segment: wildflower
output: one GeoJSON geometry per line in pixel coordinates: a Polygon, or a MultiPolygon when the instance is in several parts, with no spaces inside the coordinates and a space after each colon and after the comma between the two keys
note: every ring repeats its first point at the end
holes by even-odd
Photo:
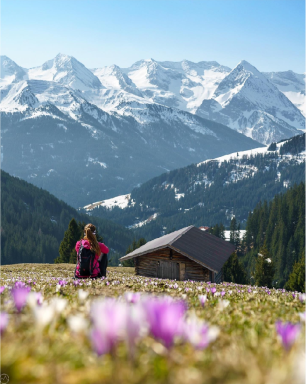
{"type": "Polygon", "coordinates": [[[126,292],[124,296],[127,302],[132,303],[136,303],[140,300],[141,296],[141,293],[139,292],[126,292]]]}
{"type": "Polygon", "coordinates": [[[139,303],[132,306],[126,312],[125,337],[130,356],[134,357],[136,343],[139,338],[147,333],[147,327],[144,309],[143,306],[139,303]]]}
{"type": "Polygon", "coordinates": [[[53,307],[55,314],[60,314],[65,308],[68,302],[67,300],[62,298],[56,297],[55,297],[50,300],[50,305],[53,307]]]}
{"type": "Polygon", "coordinates": [[[218,303],[217,307],[219,308],[217,309],[224,310],[230,303],[230,301],[228,300],[219,300],[218,303]]]}
{"type": "Polygon", "coordinates": [[[78,292],[78,299],[81,301],[85,301],[89,294],[88,292],[83,290],[84,289],[79,289],[78,292]]]}
{"type": "Polygon", "coordinates": [[[197,349],[205,349],[210,343],[216,339],[219,333],[219,329],[216,327],[209,327],[206,323],[201,321],[194,315],[187,319],[187,320],[184,324],[184,338],[189,342],[197,349]]]}
{"type": "Polygon", "coordinates": [[[299,313],[300,319],[302,322],[306,322],[306,311],[302,313],[299,313]]]}
{"type": "Polygon", "coordinates": [[[51,322],[54,318],[55,314],[55,310],[53,306],[45,303],[41,306],[38,306],[32,307],[36,325],[40,328],[44,328],[46,326],[51,323],[51,322]]]}
{"type": "Polygon", "coordinates": [[[214,295],[216,292],[216,288],[214,287],[211,288],[211,293],[214,295]]]}
{"type": "Polygon", "coordinates": [[[64,286],[68,284],[67,283],[65,280],[59,280],[58,283],[60,286],[64,286]]]}
{"type": "Polygon", "coordinates": [[[123,303],[117,302],[113,299],[97,300],[92,304],[90,313],[93,322],[93,326],[90,335],[92,346],[96,353],[99,355],[113,351],[118,340],[124,336],[124,332],[127,308],[123,303]]]}
{"type": "Polygon", "coordinates": [[[28,296],[27,297],[27,304],[32,308],[36,306],[37,305],[42,305],[43,299],[41,292],[29,292],[28,296]]]}
{"type": "Polygon", "coordinates": [[[0,294],[2,294],[5,289],[5,286],[1,286],[0,289],[0,294]]]}
{"type": "Polygon", "coordinates": [[[9,318],[7,313],[5,312],[0,312],[0,334],[2,335],[8,324],[9,318]]]}
{"type": "Polygon", "coordinates": [[[72,315],[67,318],[67,322],[69,327],[72,332],[77,333],[83,332],[88,328],[89,322],[81,315],[72,315]]]}
{"type": "Polygon", "coordinates": [[[275,325],[276,326],[276,330],[281,339],[283,345],[286,350],[289,350],[292,346],[299,334],[301,329],[300,324],[295,324],[288,322],[282,323],[281,321],[277,321],[275,325]]]}
{"type": "Polygon", "coordinates": [[[12,289],[11,293],[12,293],[13,300],[16,308],[19,313],[26,303],[27,299],[27,297],[31,288],[23,286],[16,288],[16,287],[12,289]]]}
{"type": "Polygon", "coordinates": [[[299,300],[302,302],[306,302],[306,294],[305,293],[301,293],[300,295],[299,293],[299,300]]]}
{"type": "Polygon", "coordinates": [[[26,286],[26,284],[25,283],[21,281],[18,281],[16,282],[14,287],[17,288],[22,288],[26,286]]]}
{"type": "Polygon", "coordinates": [[[223,297],[226,293],[223,289],[221,292],[221,297],[223,297]]]}
{"type": "Polygon", "coordinates": [[[152,335],[159,340],[163,342],[166,348],[170,348],[173,344],[174,340],[176,336],[180,336],[182,332],[183,318],[186,310],[186,306],[184,302],[180,301],[176,301],[169,297],[159,298],[154,297],[149,299],[144,303],[144,307],[149,325],[149,329],[152,335]]]}
{"type": "Polygon", "coordinates": [[[201,306],[204,307],[205,304],[207,300],[207,295],[199,295],[198,297],[200,301],[201,306]]]}

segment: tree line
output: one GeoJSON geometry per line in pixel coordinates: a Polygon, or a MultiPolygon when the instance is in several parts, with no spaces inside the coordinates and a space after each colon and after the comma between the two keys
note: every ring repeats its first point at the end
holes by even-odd
{"type": "MultiPolygon", "coordinates": [[[[236,245],[237,251],[224,266],[224,278],[239,283],[248,282],[252,284],[295,290],[305,292],[305,183],[300,183],[299,185],[295,185],[283,194],[277,194],[271,202],[260,202],[249,215],[246,225],[246,232],[242,240],[239,235],[239,224],[237,225],[236,218],[232,218],[230,229],[230,241],[236,245]]],[[[224,239],[224,226],[220,224],[209,229],[211,233],[224,239]]]]}
{"type": "Polygon", "coordinates": [[[46,191],[18,178],[10,176],[7,172],[1,171],[1,246],[2,264],[29,263],[53,263],[55,259],[59,256],[59,249],[65,233],[70,222],[73,218],[82,225],[91,221],[96,227],[99,233],[102,234],[106,242],[110,249],[110,255],[116,266],[119,257],[125,254],[126,249],[133,240],[134,236],[133,232],[122,226],[105,219],[100,218],[90,217],[76,210],[46,191]]]}

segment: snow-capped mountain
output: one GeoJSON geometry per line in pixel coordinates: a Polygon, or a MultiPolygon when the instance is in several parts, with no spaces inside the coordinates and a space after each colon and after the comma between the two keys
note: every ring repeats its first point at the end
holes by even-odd
{"type": "Polygon", "coordinates": [[[116,90],[120,90],[128,92],[136,95],[142,97],[142,95],[130,78],[116,65],[111,66],[98,69],[93,69],[92,72],[98,77],[100,81],[107,89],[116,90]]]}
{"type": "Polygon", "coordinates": [[[305,120],[302,114],[282,92],[251,64],[245,61],[241,61],[220,83],[211,98],[202,102],[196,113],[201,116],[224,124],[262,143],[266,144],[296,135],[299,131],[305,129],[305,120]]]}
{"type": "Polygon", "coordinates": [[[287,98],[302,112],[305,117],[306,115],[306,110],[305,87],[305,74],[297,74],[290,70],[289,71],[279,72],[268,72],[263,74],[269,79],[270,83],[271,82],[283,93],[284,93],[287,98]]]}
{"type": "Polygon", "coordinates": [[[261,133],[256,136],[262,142],[276,141],[279,135],[292,136],[297,134],[302,125],[299,111],[266,77],[254,69],[232,70],[215,62],[192,63],[186,60],[179,62],[157,62],[152,59],[138,61],[129,68],[114,66],[89,70],[73,57],[60,54],[39,67],[28,69],[22,68],[7,57],[1,57],[1,97],[0,108],[2,119],[3,168],[9,172],[31,181],[76,206],[83,205],[89,200],[102,199],[126,193],[135,186],[162,172],[215,156],[258,147],[258,143],[245,135],[251,136],[250,131],[230,124],[231,128],[218,123],[220,116],[228,122],[222,114],[230,109],[236,119],[239,114],[245,118],[247,105],[254,106],[252,131],[261,133]],[[209,119],[205,119],[204,102],[218,105],[222,113],[214,114],[207,108],[209,119]],[[97,178],[97,182],[90,186],[81,184],[97,178]],[[76,177],[80,177],[80,187],[76,181],[76,177]],[[103,185],[101,196],[101,181],[103,185]]]}
{"type": "Polygon", "coordinates": [[[0,86],[2,87],[6,85],[7,84],[19,82],[27,77],[27,74],[25,70],[19,66],[12,60],[6,56],[0,56],[0,86]]]}
{"type": "Polygon", "coordinates": [[[85,91],[86,90],[98,89],[102,87],[99,79],[88,69],[81,63],[73,57],[61,54],[58,54],[55,58],[46,62],[41,67],[32,68],[28,70],[28,78],[32,80],[38,80],[53,81],[71,88],[85,91]]]}
{"type": "Polygon", "coordinates": [[[152,59],[148,60],[142,60],[123,70],[130,77],[146,98],[153,102],[165,105],[170,107],[174,107],[194,113],[195,109],[200,105],[203,99],[209,98],[225,75],[230,71],[230,68],[222,66],[216,62],[203,62],[195,63],[185,60],[181,62],[159,62],[152,59]]]}
{"type": "Polygon", "coordinates": [[[248,149],[255,147],[259,144],[221,124],[211,122],[188,112],[158,104],[145,97],[128,76],[117,67],[112,67],[98,73],[101,80],[74,59],[59,54],[55,59],[48,62],[41,67],[27,71],[21,80],[15,82],[18,66],[4,76],[5,84],[1,89],[3,168],[12,174],[28,180],[76,206],[84,205],[88,198],[107,198],[117,194],[121,194],[151,177],[165,171],[210,157],[217,152],[220,156],[232,150],[248,149]]]}

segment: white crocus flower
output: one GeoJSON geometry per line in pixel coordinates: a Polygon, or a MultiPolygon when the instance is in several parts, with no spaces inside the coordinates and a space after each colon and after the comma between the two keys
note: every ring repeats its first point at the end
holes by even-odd
{"type": "Polygon", "coordinates": [[[60,314],[65,308],[67,304],[67,300],[62,298],[59,298],[55,297],[50,300],[50,304],[53,308],[56,314],[60,314]]]}
{"type": "Polygon", "coordinates": [[[55,313],[53,306],[49,305],[44,305],[40,306],[37,306],[33,307],[33,312],[35,320],[36,325],[40,328],[43,328],[49,324],[50,324],[54,317],[55,313]]]}
{"type": "Polygon", "coordinates": [[[38,304],[41,305],[43,301],[42,295],[38,292],[29,292],[28,296],[27,297],[27,303],[31,309],[37,306],[38,304]]]}
{"type": "Polygon", "coordinates": [[[67,322],[69,327],[72,332],[78,333],[86,331],[88,329],[89,323],[83,316],[79,315],[72,315],[67,318],[67,322]]]}
{"type": "Polygon", "coordinates": [[[302,322],[306,322],[306,310],[305,312],[299,313],[300,319],[302,322]]]}
{"type": "Polygon", "coordinates": [[[219,300],[218,305],[217,304],[218,309],[223,310],[230,304],[230,301],[228,300],[219,300]]]}
{"type": "Polygon", "coordinates": [[[83,290],[84,289],[79,289],[78,292],[78,299],[81,301],[85,301],[89,294],[88,292],[83,290]]]}

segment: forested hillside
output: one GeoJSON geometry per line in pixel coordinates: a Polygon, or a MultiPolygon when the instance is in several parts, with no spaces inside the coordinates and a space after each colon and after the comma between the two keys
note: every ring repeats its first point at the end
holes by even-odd
{"type": "Polygon", "coordinates": [[[275,270],[274,277],[274,285],[282,288],[287,281],[295,263],[305,258],[305,184],[301,183],[289,189],[286,193],[276,195],[270,203],[266,201],[258,204],[254,210],[248,217],[245,236],[242,247],[244,253],[243,260],[249,274],[252,274],[258,254],[262,246],[265,244],[270,255],[275,270]]]}
{"type": "Polygon", "coordinates": [[[278,193],[284,193],[291,186],[305,180],[305,134],[280,143],[275,143],[268,148],[261,148],[257,150],[229,155],[222,158],[208,161],[172,171],[150,180],[132,191],[129,205],[123,209],[115,206],[110,209],[104,207],[96,208],[92,211],[92,214],[113,220],[125,226],[134,228],[138,237],[144,237],[149,240],[176,229],[193,224],[197,226],[205,225],[210,226],[221,222],[228,227],[234,214],[243,229],[249,214],[260,201],[270,201],[278,193]]]}
{"type": "Polygon", "coordinates": [[[2,195],[1,200],[2,215],[1,230],[1,244],[2,264],[27,263],[53,263],[55,258],[58,257],[59,246],[64,236],[66,230],[71,219],[74,218],[80,222],[86,222],[91,221],[97,226],[98,232],[103,238],[105,242],[111,249],[111,254],[118,256],[117,253],[124,255],[127,248],[134,238],[132,232],[125,228],[119,225],[104,219],[99,219],[82,214],[77,211],[62,201],[59,200],[48,192],[38,188],[29,183],[14,177],[1,170],[1,191],[2,195]]]}

